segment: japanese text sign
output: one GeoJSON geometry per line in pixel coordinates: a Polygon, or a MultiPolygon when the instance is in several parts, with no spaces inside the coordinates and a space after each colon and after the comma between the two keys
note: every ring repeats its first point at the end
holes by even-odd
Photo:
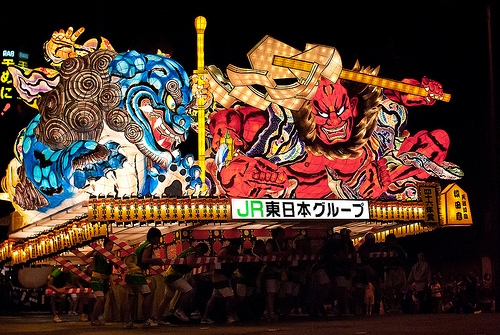
{"type": "Polygon", "coordinates": [[[449,184],[441,193],[441,202],[444,206],[444,211],[443,216],[445,220],[444,225],[466,226],[472,224],[472,218],[471,216],[467,193],[455,184],[449,184]]]}
{"type": "Polygon", "coordinates": [[[278,219],[297,220],[310,220],[315,219],[332,220],[341,219],[364,220],[369,219],[369,212],[368,201],[360,200],[339,200],[309,199],[253,199],[231,198],[231,210],[233,219],[269,219],[274,220],[278,219]]]}
{"type": "Polygon", "coordinates": [[[420,186],[419,188],[421,201],[423,202],[424,208],[424,219],[426,223],[432,223],[436,224],[439,223],[438,206],[438,201],[436,192],[436,188],[431,186],[420,186]]]}

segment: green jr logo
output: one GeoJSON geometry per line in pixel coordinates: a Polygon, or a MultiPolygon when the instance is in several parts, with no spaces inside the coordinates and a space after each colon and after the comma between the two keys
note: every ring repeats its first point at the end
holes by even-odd
{"type": "Polygon", "coordinates": [[[245,211],[246,212],[242,213],[239,207],[237,210],[237,214],[241,217],[248,217],[248,216],[252,217],[256,217],[255,213],[260,213],[259,217],[264,217],[263,204],[263,202],[258,200],[250,200],[245,201],[245,211]]]}

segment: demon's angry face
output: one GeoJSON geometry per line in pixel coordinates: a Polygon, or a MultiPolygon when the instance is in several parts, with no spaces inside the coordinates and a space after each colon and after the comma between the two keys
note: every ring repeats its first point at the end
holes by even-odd
{"type": "Polygon", "coordinates": [[[122,107],[126,109],[136,124],[135,134],[127,137],[131,142],[135,143],[143,153],[154,161],[161,164],[169,163],[166,154],[174,150],[177,144],[185,140],[191,121],[189,116],[186,112],[186,108],[192,99],[192,95],[187,74],[179,64],[169,58],[159,55],[148,55],[132,51],[127,53],[120,54],[114,58],[110,65],[112,80],[120,83],[123,98],[122,107]]]}
{"type": "Polygon", "coordinates": [[[312,101],[312,111],[315,116],[316,129],[318,138],[326,144],[331,145],[336,143],[345,142],[350,139],[353,126],[353,121],[357,114],[357,97],[349,98],[347,91],[338,81],[335,85],[326,79],[322,78],[316,93],[312,101]]]}

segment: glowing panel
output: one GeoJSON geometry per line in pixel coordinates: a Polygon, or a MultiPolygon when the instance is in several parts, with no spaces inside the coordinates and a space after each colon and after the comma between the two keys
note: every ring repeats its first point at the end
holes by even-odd
{"type": "Polygon", "coordinates": [[[369,210],[367,201],[342,200],[320,200],[298,199],[253,199],[231,198],[231,213],[233,219],[264,219],[274,220],[278,219],[287,220],[301,219],[306,220],[312,220],[325,219],[329,220],[342,219],[349,219],[356,220],[369,219],[369,210]]]}
{"type": "Polygon", "coordinates": [[[464,191],[457,185],[453,183],[447,186],[440,194],[441,206],[441,214],[443,218],[443,225],[448,226],[468,226],[473,224],[467,193],[464,191]]]}
{"type": "MultiPolygon", "coordinates": [[[[217,87],[222,85],[222,80],[214,80],[220,76],[218,68],[210,68],[209,72],[216,72],[212,76],[211,85],[214,89],[214,98],[218,101],[226,101],[226,94],[255,107],[263,109],[274,103],[293,110],[298,110],[306,101],[311,99],[316,89],[318,81],[321,76],[335,83],[342,69],[340,56],[335,48],[315,45],[307,45],[308,49],[302,52],[287,45],[269,36],[265,36],[247,55],[253,69],[243,69],[230,64],[227,68],[227,72],[231,86],[222,90],[217,87]],[[286,78],[296,78],[297,81],[289,85],[277,85],[274,79],[283,79],[286,78]],[[294,61],[284,61],[296,56],[298,63],[302,60],[307,61],[307,66],[299,67],[295,66],[287,67],[287,65],[295,65],[294,61]],[[251,85],[260,85],[266,88],[267,94],[260,93],[251,87],[251,85]]],[[[224,103],[224,107],[230,107],[224,103]]]]}
{"type": "Polygon", "coordinates": [[[423,204],[423,214],[426,223],[439,224],[438,203],[438,199],[436,187],[428,186],[423,185],[419,187],[420,197],[423,204]]]}

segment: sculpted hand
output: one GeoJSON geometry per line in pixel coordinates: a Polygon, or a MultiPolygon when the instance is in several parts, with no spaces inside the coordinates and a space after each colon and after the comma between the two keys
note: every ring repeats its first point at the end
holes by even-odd
{"type": "Polygon", "coordinates": [[[443,96],[443,90],[442,85],[438,82],[434,80],[423,77],[421,83],[414,79],[404,79],[403,82],[413,85],[422,87],[428,92],[428,96],[424,97],[415,95],[407,94],[401,94],[402,103],[406,106],[433,105],[436,100],[442,100],[443,96]]]}
{"type": "Polygon", "coordinates": [[[66,32],[62,29],[58,31],[54,31],[50,40],[45,43],[44,47],[47,60],[54,66],[59,66],[65,59],[85,55],[94,51],[97,47],[97,39],[92,39],[84,43],[84,45],[79,45],[75,43],[78,38],[85,30],[83,27],[74,32],[73,27],[69,27],[66,32]]]}
{"type": "Polygon", "coordinates": [[[207,74],[195,74],[190,77],[190,85],[192,93],[194,98],[194,102],[192,106],[192,112],[193,116],[196,116],[198,108],[198,99],[203,99],[204,105],[204,109],[208,109],[212,105],[213,101],[213,94],[211,93],[209,81],[207,74]]]}
{"type": "Polygon", "coordinates": [[[384,90],[384,93],[389,99],[408,107],[412,106],[427,105],[433,105],[436,100],[443,100],[444,95],[442,85],[438,82],[434,80],[423,77],[421,82],[415,79],[403,79],[402,82],[408,84],[415,86],[419,86],[425,89],[427,96],[421,96],[410,94],[400,92],[387,89],[384,90]]]}
{"type": "Polygon", "coordinates": [[[74,32],[72,27],[69,27],[66,32],[62,29],[58,31],[54,31],[50,39],[47,43],[45,47],[47,53],[56,57],[60,59],[65,59],[76,56],[74,49],[75,42],[80,35],[85,31],[83,27],[74,32]]]}
{"type": "Polygon", "coordinates": [[[436,100],[441,100],[443,97],[443,90],[442,86],[439,82],[423,77],[422,82],[420,86],[424,88],[429,94],[428,96],[424,98],[424,100],[422,104],[426,105],[430,105],[434,104],[436,100]]]}
{"type": "Polygon", "coordinates": [[[254,158],[243,156],[237,156],[225,167],[221,169],[220,174],[221,185],[231,196],[252,197],[258,198],[265,195],[269,195],[284,192],[287,188],[289,183],[288,178],[284,171],[276,165],[262,158],[254,158]]]}
{"type": "MultiPolygon", "coordinates": [[[[176,157],[169,167],[167,177],[162,181],[162,185],[168,185],[167,188],[175,188],[178,183],[181,187],[177,190],[183,195],[201,195],[202,180],[201,179],[201,168],[195,164],[195,160],[193,154],[189,154],[182,158],[180,156],[176,157]]],[[[166,186],[161,186],[160,188],[166,186]]]]}

